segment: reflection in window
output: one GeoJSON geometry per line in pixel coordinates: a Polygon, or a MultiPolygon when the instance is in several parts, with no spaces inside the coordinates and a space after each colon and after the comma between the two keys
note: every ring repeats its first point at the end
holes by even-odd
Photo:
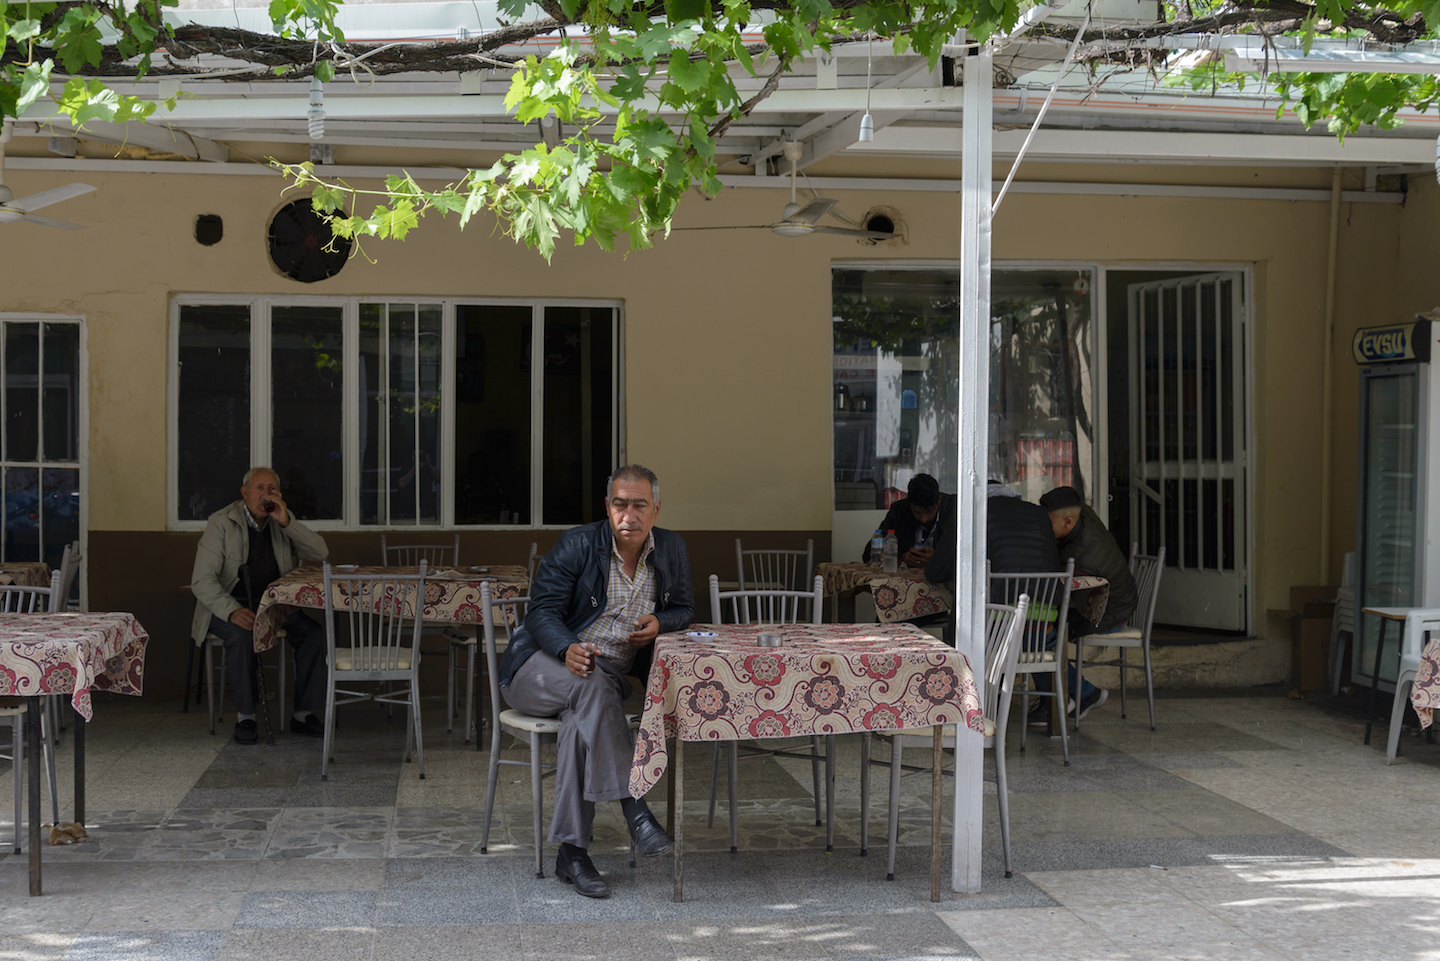
{"type": "Polygon", "coordinates": [[[177,465],[178,510],[181,520],[202,520],[236,498],[241,479],[250,466],[250,309],[248,305],[187,305],[180,307],[177,425],[178,452],[177,465]]]}
{"type": "Polygon", "coordinates": [[[442,308],[439,304],[362,304],[360,308],[360,358],[361,512],[363,524],[435,524],[439,522],[441,492],[440,408],[442,308]]]}
{"type": "Polygon", "coordinates": [[[547,307],[545,311],[543,387],[544,405],[543,519],[545,524],[580,524],[603,518],[604,484],[612,469],[612,311],[604,307],[547,307]]]}
{"type": "Polygon", "coordinates": [[[533,309],[527,305],[461,305],[456,308],[456,397],[455,520],[457,524],[530,524],[531,491],[531,426],[532,394],[529,358],[532,339],[533,309]]]}
{"type": "Polygon", "coordinates": [[[338,306],[275,308],[272,314],[272,452],[271,457],[287,506],[298,517],[309,519],[340,519],[343,515],[343,309],[338,306]]]}

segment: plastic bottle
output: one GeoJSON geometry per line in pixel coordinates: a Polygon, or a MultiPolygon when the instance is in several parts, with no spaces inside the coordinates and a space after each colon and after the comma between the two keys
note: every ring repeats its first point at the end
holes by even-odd
{"type": "Polygon", "coordinates": [[[886,532],[883,543],[883,555],[882,570],[887,573],[895,573],[898,568],[898,541],[893,530],[886,532]]]}
{"type": "Polygon", "coordinates": [[[869,562],[871,567],[876,568],[880,568],[882,564],[885,547],[885,536],[883,530],[877,529],[872,537],[870,545],[870,551],[869,562]]]}

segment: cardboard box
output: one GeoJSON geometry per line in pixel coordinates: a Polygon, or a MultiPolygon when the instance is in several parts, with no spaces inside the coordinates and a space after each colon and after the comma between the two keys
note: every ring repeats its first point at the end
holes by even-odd
{"type": "Polygon", "coordinates": [[[1329,646],[1334,608],[1334,603],[1308,600],[1291,617],[1292,651],[1292,670],[1295,686],[1302,690],[1317,690],[1329,687],[1329,646]]]}
{"type": "Polygon", "coordinates": [[[1307,604],[1315,602],[1332,603],[1336,596],[1336,589],[1332,587],[1318,586],[1291,586],[1290,591],[1290,611],[1297,613],[1302,612],[1307,604]]]}

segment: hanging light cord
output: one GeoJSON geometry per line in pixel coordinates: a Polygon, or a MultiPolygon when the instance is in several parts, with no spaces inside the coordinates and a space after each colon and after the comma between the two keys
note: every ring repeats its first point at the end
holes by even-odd
{"type": "Polygon", "coordinates": [[[1005,181],[991,208],[990,213],[993,217],[1005,196],[1026,153],[1047,111],[1060,84],[1067,73],[1085,31],[1091,21],[1091,10],[1087,5],[1087,12],[1081,26],[1076,33],[1074,39],[1058,74],[1010,169],[1005,181]]]}

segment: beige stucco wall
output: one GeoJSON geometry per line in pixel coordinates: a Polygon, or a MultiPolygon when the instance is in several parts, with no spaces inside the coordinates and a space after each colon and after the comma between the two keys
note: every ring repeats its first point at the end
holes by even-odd
{"type": "MultiPolygon", "coordinates": [[[[100,190],[46,212],[92,226],[76,233],[21,226],[0,228],[0,311],[58,312],[86,317],[90,365],[89,527],[97,531],[164,530],[168,304],[173,292],[615,298],[625,303],[628,456],[657,470],[665,481],[665,524],[687,530],[827,529],[830,525],[830,264],[838,259],[957,258],[957,196],[943,193],[832,192],[852,217],[881,202],[898,208],[909,225],[907,249],[867,248],[841,238],[784,239],[763,230],[678,232],[653,250],[623,256],[563,248],[550,265],[479,222],[462,234],[451,221],[432,220],[404,244],[374,242],[334,280],[298,285],[275,272],[265,253],[265,226],[280,203],[278,177],[38,172],[15,169],[7,177],[18,196],[81,179],[100,190]],[[224,217],[225,240],[209,249],[192,240],[194,218],[204,212],[224,217]]],[[[1007,198],[995,224],[995,260],[1072,260],[1119,264],[1225,264],[1254,267],[1256,628],[1267,631],[1263,611],[1287,607],[1289,585],[1314,583],[1320,575],[1318,535],[1322,332],[1328,208],[1324,203],[1063,196],[1016,194],[1007,198]]],[[[1414,189],[1409,206],[1344,205],[1334,350],[1336,428],[1333,574],[1353,538],[1355,377],[1347,346],[1353,327],[1397,319],[1405,310],[1438,304],[1433,230],[1440,199],[1432,182],[1414,189]]],[[[678,225],[761,224],[774,219],[786,198],[780,190],[730,190],[717,201],[688,200],[678,225]]],[[[1029,178],[1206,181],[1204,168],[1072,168],[1048,164],[1024,171],[1029,178]]],[[[1328,187],[1326,173],[1211,171],[1210,182],[1328,187]]],[[[958,174],[929,161],[928,174],[958,174]]]]}

